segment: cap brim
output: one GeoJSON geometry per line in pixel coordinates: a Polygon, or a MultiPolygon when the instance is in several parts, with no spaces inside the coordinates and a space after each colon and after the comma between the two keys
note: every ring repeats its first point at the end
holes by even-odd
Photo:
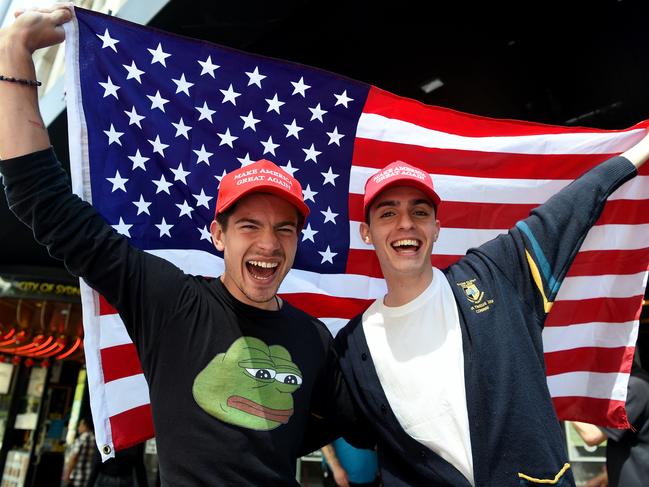
{"type": "Polygon", "coordinates": [[[310,207],[294,194],[281,189],[274,185],[265,185],[256,185],[236,195],[236,197],[225,203],[221,208],[217,210],[216,214],[221,213],[225,211],[242,198],[254,193],[269,193],[279,197],[287,201],[294,206],[303,217],[305,219],[307,218],[310,212],[310,207]]]}
{"type": "Polygon", "coordinates": [[[364,207],[364,213],[366,216],[369,209],[379,195],[390,188],[401,186],[413,187],[421,191],[431,199],[437,213],[441,200],[438,194],[426,184],[413,179],[400,179],[389,183],[382,187],[380,189],[364,207]]]}

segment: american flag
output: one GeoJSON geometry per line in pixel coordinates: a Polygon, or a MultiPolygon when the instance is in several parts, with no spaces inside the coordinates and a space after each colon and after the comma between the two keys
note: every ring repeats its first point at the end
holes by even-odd
{"type": "MultiPolygon", "coordinates": [[[[285,299],[326,322],[333,333],[386,291],[374,252],[358,236],[364,182],[375,171],[398,158],[431,172],[443,202],[440,208],[442,230],[431,260],[439,268],[453,263],[466,252],[501,233],[587,169],[635,144],[642,136],[646,123],[621,131],[570,128],[480,117],[419,103],[334,74],[288,62],[256,56],[159,31],[77,8],[75,21],[66,26],[66,85],[74,191],[96,207],[110,225],[137,246],[173,262],[188,273],[216,277],[224,270],[221,256],[214,250],[209,232],[220,180],[225,173],[264,157],[273,160],[300,180],[312,212],[301,235],[295,264],[279,290],[285,299]]],[[[613,426],[626,426],[624,403],[649,262],[649,181],[642,175],[624,185],[612,197],[582,247],[547,320],[544,338],[548,383],[559,417],[613,426]]],[[[135,350],[115,310],[85,285],[83,292],[86,358],[98,445],[119,449],[153,436],[148,391],[135,350]]]]}

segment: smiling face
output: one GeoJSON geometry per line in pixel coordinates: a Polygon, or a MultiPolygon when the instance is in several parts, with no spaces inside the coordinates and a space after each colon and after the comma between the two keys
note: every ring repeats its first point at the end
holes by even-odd
{"type": "Polygon", "coordinates": [[[389,284],[393,281],[402,278],[411,278],[420,274],[427,276],[432,273],[430,259],[433,246],[439,235],[440,227],[432,202],[421,190],[407,186],[397,186],[384,191],[375,198],[369,209],[369,224],[361,222],[360,231],[363,241],[374,245],[384,276],[389,284]]]}
{"type": "Polygon", "coordinates": [[[228,220],[226,231],[217,221],[212,222],[211,230],[213,241],[217,249],[224,252],[225,269],[222,280],[229,292],[238,300],[249,305],[265,309],[275,309],[276,304],[274,298],[280,284],[292,266],[297,248],[298,230],[298,218],[296,208],[282,198],[267,193],[254,193],[239,200],[228,220]]]}

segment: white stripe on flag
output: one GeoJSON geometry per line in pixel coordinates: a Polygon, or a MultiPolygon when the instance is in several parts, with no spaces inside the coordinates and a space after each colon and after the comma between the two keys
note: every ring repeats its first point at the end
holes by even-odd
{"type": "Polygon", "coordinates": [[[649,224],[607,224],[592,227],[582,245],[579,251],[602,250],[625,250],[640,249],[649,247],[649,224]]]}
{"type": "Polygon", "coordinates": [[[557,296],[557,300],[577,300],[599,298],[623,298],[637,296],[646,286],[647,273],[643,271],[635,274],[619,275],[579,276],[567,277],[564,281],[557,296]]]}
{"type": "Polygon", "coordinates": [[[101,331],[100,342],[100,348],[103,349],[115,346],[133,343],[130,337],[123,322],[118,314],[110,314],[108,315],[103,315],[99,317],[99,323],[101,331]]]}
{"type": "MultiPolygon", "coordinates": [[[[460,176],[441,174],[431,174],[434,180],[435,188],[442,201],[449,201],[483,203],[520,204],[541,204],[572,181],[570,180],[515,179],[460,176]]],[[[628,199],[633,200],[649,199],[649,176],[639,176],[623,184],[608,200],[628,199]]],[[[373,168],[353,166],[351,171],[349,193],[363,195],[366,180],[378,170],[373,168]]]]}
{"type": "Polygon", "coordinates": [[[567,326],[545,327],[543,333],[544,353],[552,352],[584,347],[601,347],[605,348],[628,347],[634,346],[637,333],[638,320],[621,323],[608,323],[596,322],[577,324],[567,326]]]}
{"type": "Polygon", "coordinates": [[[150,403],[148,392],[148,387],[143,374],[139,374],[130,376],[112,381],[105,384],[108,412],[111,417],[128,410],[150,403]]]}
{"type": "Polygon", "coordinates": [[[552,397],[575,397],[577,396],[625,401],[627,389],[628,374],[622,373],[611,373],[581,372],[582,371],[559,374],[547,377],[548,388],[552,397]]]}
{"type": "Polygon", "coordinates": [[[319,318],[327,327],[334,337],[346,324],[350,321],[348,319],[340,318],[319,318]]]}
{"type": "Polygon", "coordinates": [[[430,129],[411,123],[374,114],[362,113],[358,124],[357,137],[367,139],[432,148],[525,154],[603,154],[618,153],[638,142],[646,132],[642,129],[637,129],[612,133],[571,133],[515,136],[471,137],[451,134],[430,129]]]}

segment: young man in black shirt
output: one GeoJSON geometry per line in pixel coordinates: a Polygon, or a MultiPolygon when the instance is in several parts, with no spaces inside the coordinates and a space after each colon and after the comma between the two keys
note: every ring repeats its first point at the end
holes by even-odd
{"type": "MultiPolygon", "coordinates": [[[[219,280],[186,275],[169,262],[132,247],[125,237],[114,232],[91,206],[71,193],[67,177],[55,157],[39,112],[36,88],[25,82],[0,80],[0,167],[10,207],[54,257],[62,259],[70,273],[82,277],[117,309],[137,349],[149,387],[163,485],[295,485],[295,458],[339,436],[335,421],[352,415],[330,334],[322,323],[277,298],[276,291],[294,261],[299,232],[308,213],[298,181],[269,161],[259,161],[222,178],[211,233],[216,248],[224,252],[225,271],[219,280]],[[329,436],[313,441],[306,432],[311,422],[330,421],[329,436]]],[[[10,27],[0,32],[0,74],[26,80],[34,80],[33,51],[63,41],[62,25],[73,17],[66,6],[22,13],[10,27]]]]}

